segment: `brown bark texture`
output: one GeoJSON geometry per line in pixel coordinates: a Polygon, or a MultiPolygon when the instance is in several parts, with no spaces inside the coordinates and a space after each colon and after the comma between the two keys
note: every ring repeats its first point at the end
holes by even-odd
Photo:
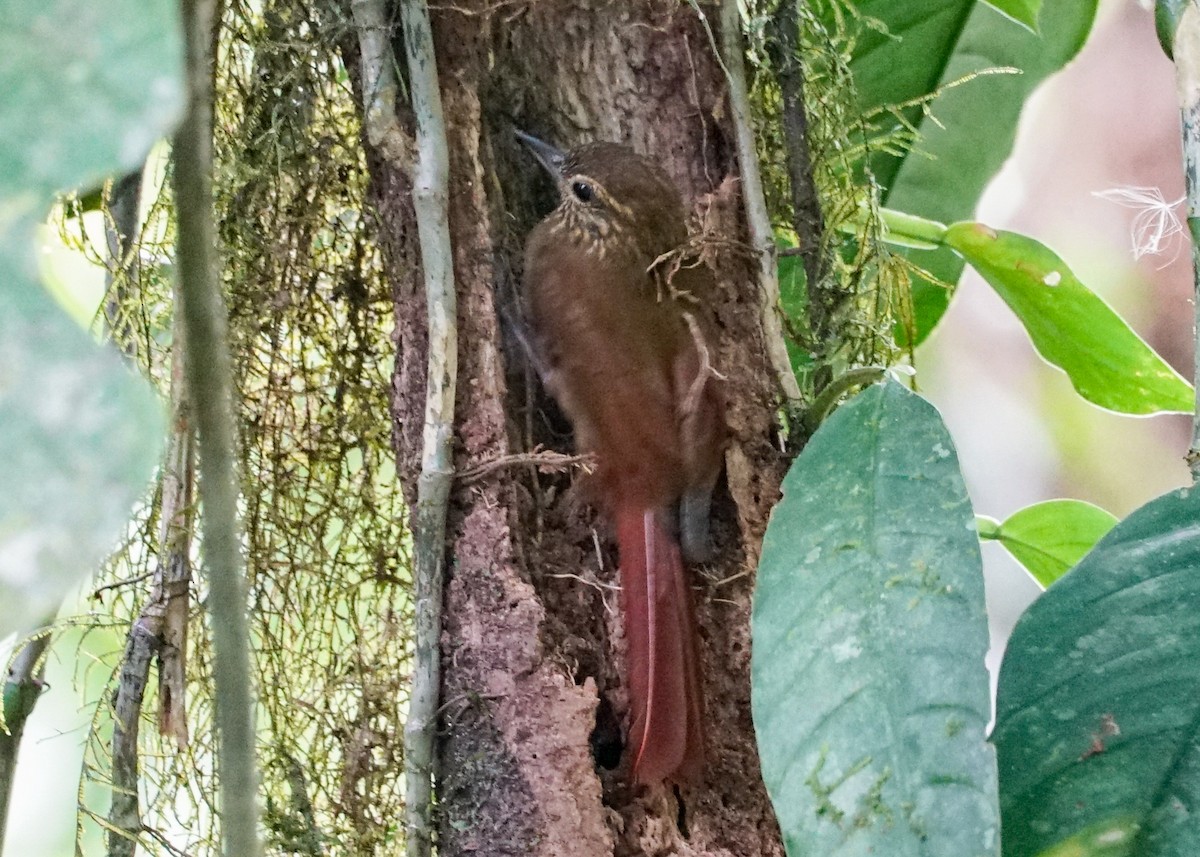
{"type": "MultiPolygon", "coordinates": [[[[459,305],[459,372],[455,470],[478,474],[456,481],[449,515],[438,792],[441,854],[550,857],[616,855],[729,857],[783,854],[759,772],[749,705],[749,616],[753,568],[786,461],[777,448],[776,396],[764,353],[753,259],[747,251],[722,70],[698,11],[678,2],[508,2],[457,0],[431,6],[450,151],[450,222],[459,305]],[[518,317],[523,242],[530,229],[555,205],[554,189],[512,133],[518,127],[566,148],[591,140],[620,141],[659,161],[689,201],[717,285],[701,309],[719,336],[718,357],[725,384],[731,441],[714,505],[715,562],[690,572],[696,593],[708,740],[706,776],[687,786],[632,787],[621,741],[627,701],[622,684],[622,645],[612,535],[586,502],[579,470],[552,470],[505,458],[537,448],[571,451],[569,427],[532,375],[509,320],[518,317]]],[[[368,149],[374,208],[395,300],[397,354],[392,417],[401,478],[411,502],[419,467],[426,367],[425,306],[409,179],[368,149]]],[[[711,26],[716,27],[716,7],[701,4],[711,26]]]]}

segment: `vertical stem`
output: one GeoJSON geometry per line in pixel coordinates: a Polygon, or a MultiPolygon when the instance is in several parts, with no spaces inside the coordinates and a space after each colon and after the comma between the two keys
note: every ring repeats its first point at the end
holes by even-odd
{"type": "Polygon", "coordinates": [[[720,11],[721,48],[718,52],[728,80],[731,110],[736,131],[737,154],[742,183],[742,191],[751,241],[759,257],[760,308],[768,357],[786,401],[795,405],[801,397],[799,386],[791,367],[779,314],[780,298],[774,236],[762,186],[751,119],[741,34],[741,21],[737,0],[722,0],[720,11]]]}
{"type": "Polygon", "coordinates": [[[432,781],[435,773],[435,737],[440,685],[440,646],[446,513],[453,472],[451,452],[457,370],[456,299],[448,221],[448,150],[429,15],[425,0],[403,0],[400,9],[416,127],[416,159],[413,176],[413,191],[426,289],[428,324],[428,364],[422,461],[413,520],[416,602],[415,661],[405,734],[405,763],[407,842],[408,857],[429,857],[434,830],[431,808],[432,781]]]}
{"type": "Polygon", "coordinates": [[[24,643],[12,662],[2,689],[2,699],[4,723],[0,733],[0,846],[4,840],[7,828],[7,818],[24,726],[42,692],[41,659],[50,641],[50,632],[44,632],[24,643]]]}
{"type": "MultiPolygon", "coordinates": [[[[112,796],[108,820],[108,857],[133,857],[143,830],[139,794],[139,735],[145,693],[153,659],[158,658],[160,732],[174,737],[181,750],[187,744],[184,711],[187,610],[191,572],[190,549],[193,526],[193,439],[183,371],[182,318],[178,312],[173,320],[176,346],[172,349],[170,434],[161,479],[159,550],[150,596],[129,629],[113,702],[114,725],[112,743],[112,796]]],[[[174,293],[177,305],[181,302],[179,282],[174,293]]]]}
{"type": "Polygon", "coordinates": [[[824,273],[821,255],[821,240],[824,222],[813,174],[808,139],[808,120],[804,97],[804,79],[799,57],[799,37],[798,4],[803,0],[782,0],[771,21],[774,38],[770,43],[782,100],[782,128],[784,133],[786,164],[791,192],[792,222],[805,268],[811,325],[818,342],[823,341],[826,311],[820,298],[821,280],[824,273]]]}
{"type": "Polygon", "coordinates": [[[186,39],[188,94],[187,111],[174,140],[174,188],[178,222],[177,258],[180,281],[178,311],[182,314],[185,354],[184,367],[198,432],[203,550],[209,585],[208,603],[212,622],[221,824],[225,857],[258,857],[262,852],[257,833],[258,809],[247,612],[237,519],[238,488],[236,483],[232,367],[226,332],[227,319],[216,273],[215,233],[212,212],[212,102],[211,51],[214,22],[212,0],[183,0],[182,7],[186,39]]]}
{"type": "MultiPolygon", "coordinates": [[[[1173,55],[1176,63],[1177,85],[1181,116],[1187,201],[1187,220],[1191,237],[1194,286],[1195,337],[1200,334],[1200,7],[1190,2],[1181,13],[1175,34],[1173,55]]],[[[1197,398],[1191,446],[1187,457],[1194,483],[1200,482],[1200,340],[1197,340],[1194,362],[1194,381],[1197,391],[1197,398]]]]}

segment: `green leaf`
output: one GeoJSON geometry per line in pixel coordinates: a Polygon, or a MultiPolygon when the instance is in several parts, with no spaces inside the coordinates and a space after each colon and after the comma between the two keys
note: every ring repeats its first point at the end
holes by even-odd
{"type": "Polygon", "coordinates": [[[1041,0],[985,0],[988,4],[1027,28],[1032,32],[1036,33],[1038,28],[1038,17],[1041,6],[1041,0]]]}
{"type": "Polygon", "coordinates": [[[993,737],[999,758],[1005,856],[1011,857],[1101,854],[1159,857],[1200,854],[1200,830],[1193,809],[1200,801],[1200,574],[1200,492],[1185,488],[1154,500],[1117,525],[1082,561],[1035,602],[1018,623],[1009,642],[1000,673],[996,725],[993,737]],[[1088,842],[1108,845],[1108,852],[1087,846],[1088,842]]]}
{"type": "Polygon", "coordinates": [[[1117,518],[1102,508],[1083,501],[1067,499],[1059,499],[1038,503],[1019,510],[987,533],[980,529],[981,538],[997,539],[1024,566],[1043,588],[1049,586],[1080,560],[1117,522],[1117,518]]]}
{"type": "Polygon", "coordinates": [[[0,7],[0,189],[0,313],[5,329],[0,344],[0,479],[0,636],[38,621],[53,611],[69,587],[93,569],[120,538],[134,501],[142,494],[158,459],[163,429],[162,408],[150,386],[127,369],[113,349],[100,347],[59,309],[37,282],[35,263],[36,226],[45,216],[56,188],[94,186],[108,173],[137,166],[155,140],[168,131],[182,104],[181,45],[176,4],[162,0],[120,0],[99,4],[73,0],[15,0],[0,7]]]}
{"type": "Polygon", "coordinates": [[[950,437],[933,407],[891,380],[868,389],[834,412],[815,434],[788,474],[764,541],[753,610],[752,703],[763,773],[790,854],[978,857],[999,853],[994,761],[983,736],[991,708],[983,659],[988,644],[980,553],[973,518],[950,437]]]}
{"type": "Polygon", "coordinates": [[[1077,392],[1089,402],[1116,412],[1139,415],[1161,412],[1191,412],[1193,404],[1192,387],[1136,334],[1101,298],[1081,283],[1058,256],[1034,239],[1015,233],[993,230],[979,223],[956,223],[947,228],[946,244],[959,252],[989,283],[1019,318],[1043,358],[1066,372],[1077,392]]]}
{"type": "MultiPolygon", "coordinates": [[[[881,152],[872,158],[871,168],[885,190],[882,202],[891,207],[946,223],[970,218],[988,181],[996,174],[1012,150],[1019,114],[1030,92],[1047,76],[1063,66],[1082,47],[1095,17],[1097,0],[1069,0],[1047,4],[1041,13],[1041,35],[1035,35],[1017,26],[990,7],[971,0],[861,0],[856,5],[863,16],[881,21],[887,32],[866,29],[857,40],[851,66],[864,110],[907,103],[940,90],[928,115],[917,106],[906,109],[902,116],[923,135],[916,151],[903,157],[881,152]],[[1020,69],[1020,74],[988,74],[947,89],[947,85],[988,69],[1020,69]]],[[[951,292],[934,283],[914,282],[914,345],[933,329],[947,307],[951,292]]],[[[907,255],[941,282],[956,284],[962,270],[961,260],[949,251],[911,251],[907,255]]],[[[882,131],[894,128],[894,119],[886,113],[876,127],[882,131]]]]}

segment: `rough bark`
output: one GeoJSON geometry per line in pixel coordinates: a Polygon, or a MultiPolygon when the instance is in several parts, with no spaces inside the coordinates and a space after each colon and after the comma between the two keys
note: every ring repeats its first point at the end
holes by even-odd
{"type": "MultiPolygon", "coordinates": [[[[459,381],[455,467],[459,472],[537,447],[570,450],[567,426],[532,377],[504,319],[515,315],[524,236],[554,204],[553,191],[511,133],[517,126],[566,147],[590,140],[616,140],[659,159],[692,203],[717,276],[716,294],[702,296],[720,340],[720,366],[726,375],[732,440],[714,509],[718,561],[695,573],[708,724],[708,767],[704,781],[682,788],[634,789],[621,758],[621,719],[625,713],[611,536],[573,487],[571,472],[541,472],[520,460],[456,484],[450,504],[439,802],[442,855],[690,855],[712,857],[783,854],[759,773],[749,709],[749,605],[753,565],[784,466],[773,423],[778,398],[763,350],[755,271],[745,243],[721,71],[695,10],[674,2],[501,3],[465,0],[432,10],[450,152],[450,222],[459,304],[459,381]]],[[[373,201],[396,305],[398,355],[392,412],[401,478],[411,502],[419,462],[426,364],[423,296],[409,179],[368,149],[373,201]]]]}

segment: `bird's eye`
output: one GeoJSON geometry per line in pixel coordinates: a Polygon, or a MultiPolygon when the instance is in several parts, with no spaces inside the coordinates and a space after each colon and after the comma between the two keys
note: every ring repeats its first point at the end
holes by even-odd
{"type": "Polygon", "coordinates": [[[586,203],[591,202],[594,198],[594,192],[591,185],[582,181],[574,181],[571,186],[572,192],[579,201],[586,203]]]}

